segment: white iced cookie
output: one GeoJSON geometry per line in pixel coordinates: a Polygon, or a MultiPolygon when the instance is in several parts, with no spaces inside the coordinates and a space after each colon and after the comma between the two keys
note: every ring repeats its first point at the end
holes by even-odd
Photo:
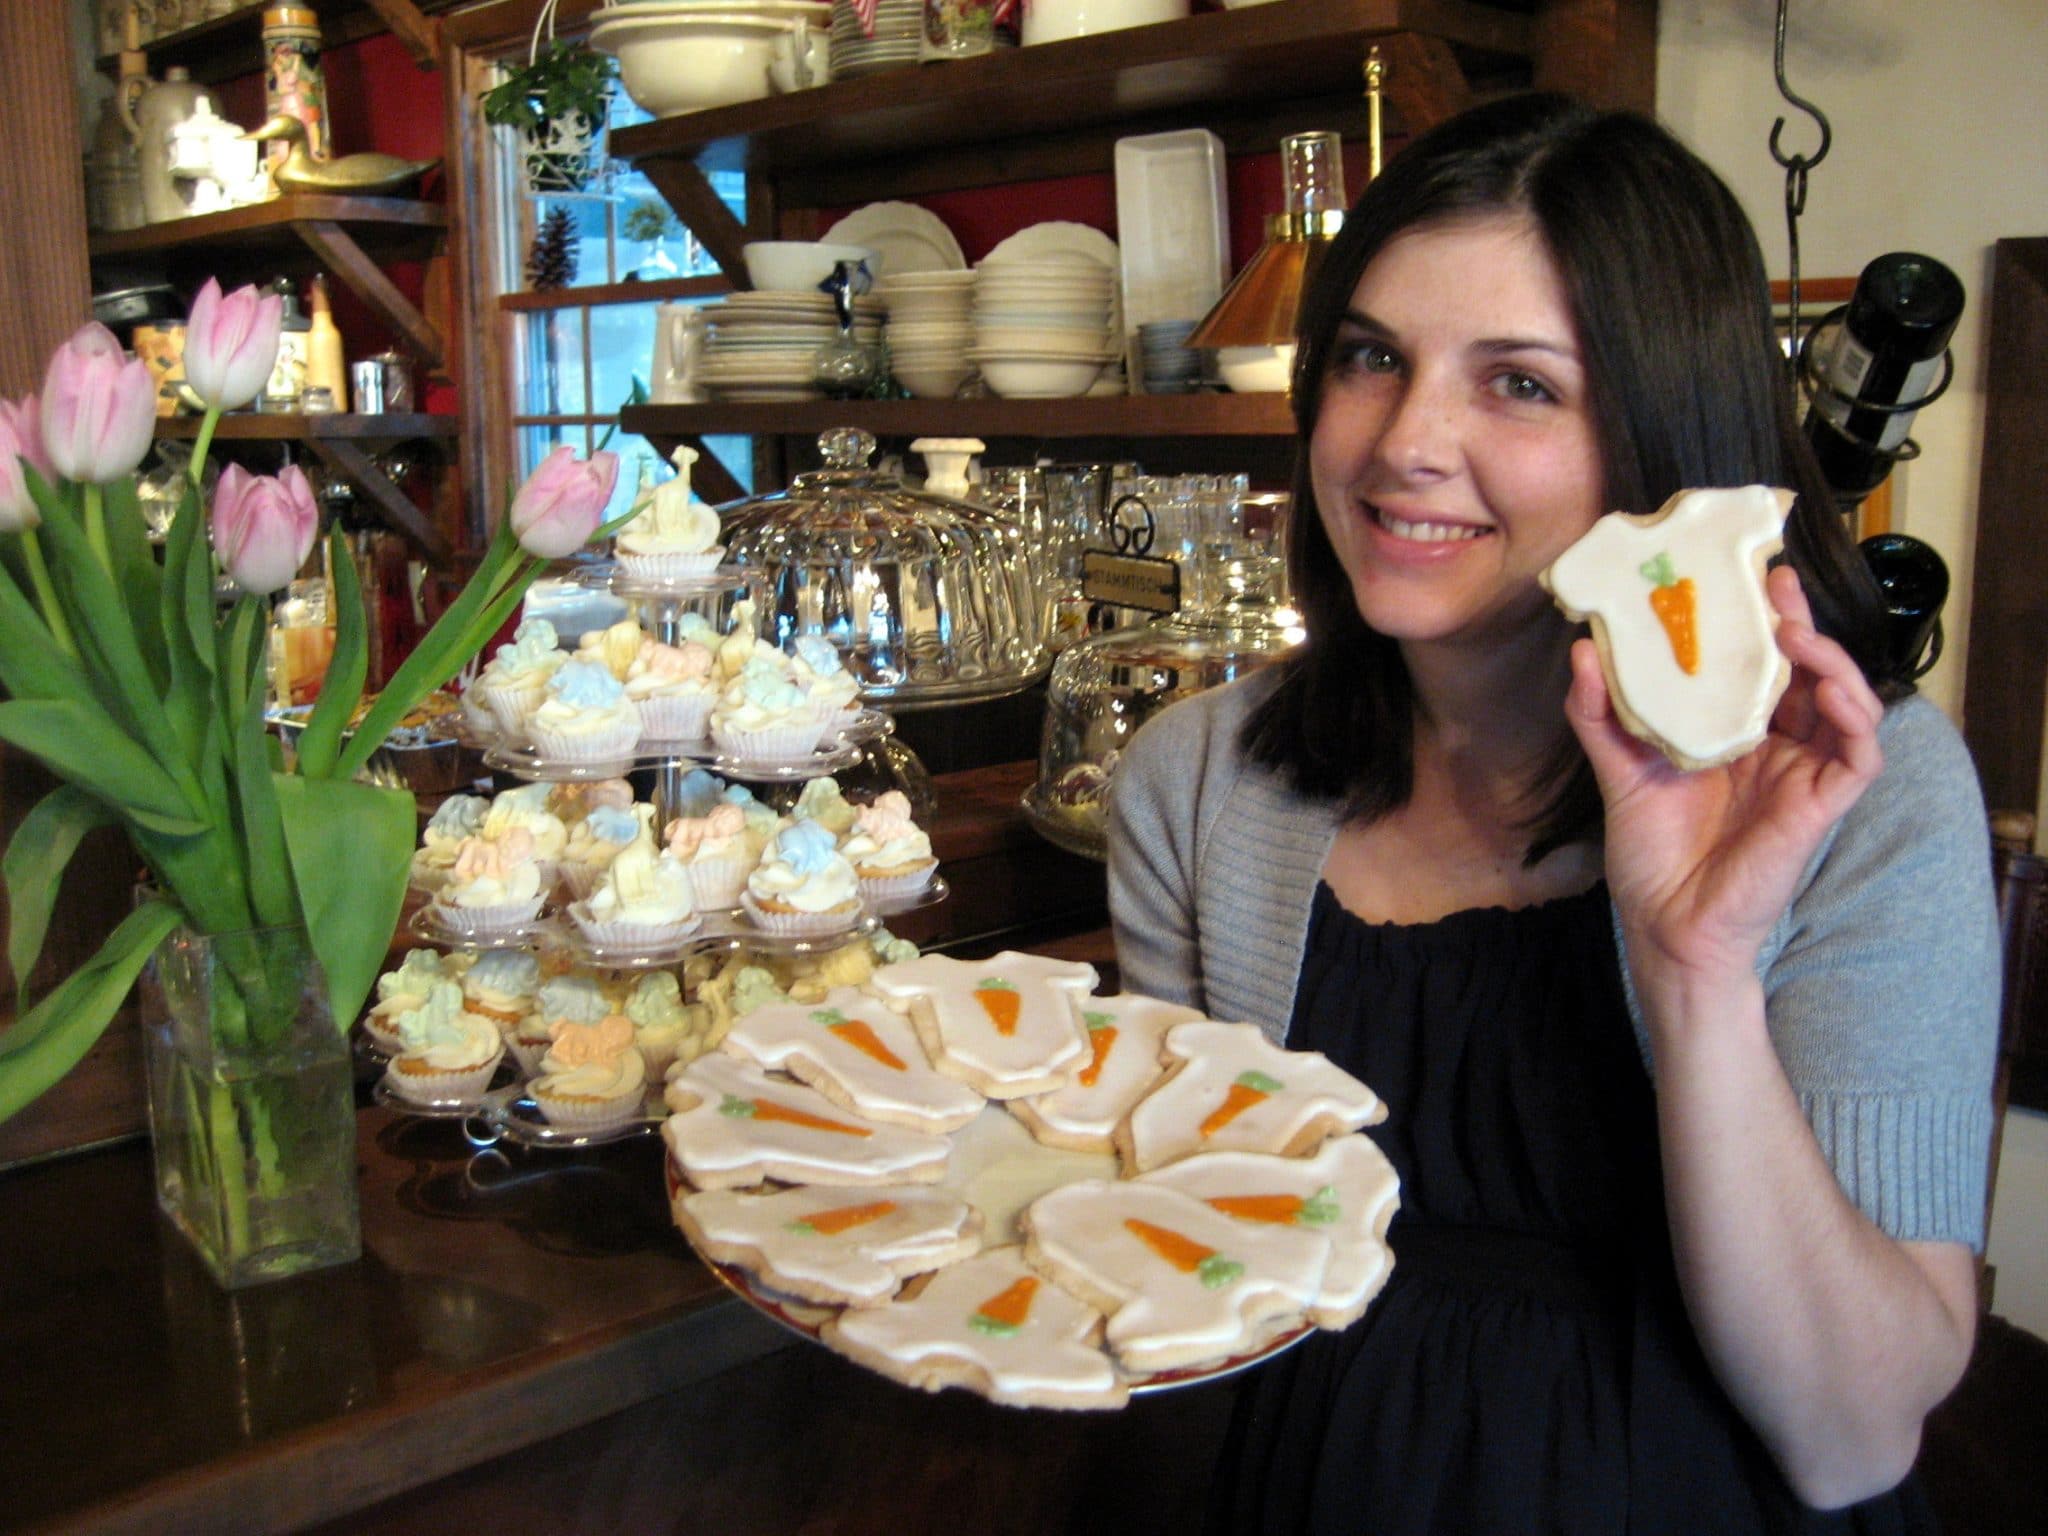
{"type": "Polygon", "coordinates": [[[1151,1183],[1082,1181],[1045,1194],[1024,1213],[1026,1263],[1109,1317],[1105,1341],[1122,1366],[1141,1373],[1214,1364],[1263,1345],[1277,1326],[1297,1321],[1317,1299],[1329,1258],[1330,1240],[1311,1226],[1243,1223],[1190,1194],[1151,1183]]]}
{"type": "Polygon", "coordinates": [[[867,1121],[798,1083],[775,1079],[751,1064],[714,1052],[691,1061],[669,1079],[663,1098],[673,1112],[663,1124],[664,1140],[686,1179],[698,1189],[746,1187],[771,1179],[787,1183],[864,1186],[901,1182],[934,1183],[944,1174],[949,1148],[942,1138],[867,1121]]]}
{"type": "Polygon", "coordinates": [[[1311,1158],[1290,1158],[1258,1153],[1222,1152],[1195,1155],[1143,1176],[1140,1182],[1178,1189],[1247,1224],[1306,1227],[1324,1233],[1332,1243],[1329,1263],[1309,1317],[1322,1328],[1341,1329],[1360,1317],[1390,1276],[1394,1260],[1386,1241],[1387,1229],[1399,1205],[1399,1177],[1380,1149],[1363,1133],[1332,1138],[1311,1158]]]}
{"type": "Polygon", "coordinates": [[[725,1051],[769,1069],[785,1071],[830,1099],[874,1120],[944,1136],[974,1118],[986,1103],[982,1095],[958,1080],[933,1070],[911,1021],[885,1004],[852,987],[831,987],[816,1004],[782,1003],[759,1008],[738,1019],[722,1044],[725,1051]]]}
{"type": "Polygon", "coordinates": [[[1047,1094],[1013,1100],[1009,1108],[1045,1145],[1102,1152],[1113,1151],[1113,1133],[1134,1106],[1168,1070],[1160,1055],[1164,1035],[1172,1025],[1201,1018],[1200,1010],[1134,994],[1087,998],[1080,1006],[1091,1054],[1065,1085],[1047,1094]]]}
{"type": "Polygon", "coordinates": [[[1328,1137],[1354,1131],[1385,1118],[1386,1108],[1370,1088],[1316,1052],[1295,1052],[1273,1044],[1253,1025],[1202,1020],[1174,1025],[1165,1036],[1164,1055],[1172,1071],[1159,1086],[1136,1104],[1117,1133],[1117,1145],[1127,1175],[1146,1172],[1200,1152],[1242,1150],[1304,1157],[1328,1137]]]}
{"type": "Polygon", "coordinates": [[[1056,1089],[1089,1054],[1085,1028],[1077,1018],[1077,1006],[1095,987],[1099,975],[1092,965],[1007,950],[985,961],[965,961],[935,954],[881,968],[870,978],[869,988],[908,1011],[934,1066],[993,1099],[1011,1099],[1056,1089]]]}
{"type": "Polygon", "coordinates": [[[1766,563],[1783,545],[1783,524],[1796,497],[1787,490],[1757,486],[1681,491],[1650,516],[1608,513],[1541,575],[1543,584],[1569,618],[1590,623],[1617,718],[1631,733],[1661,750],[1675,765],[1688,771],[1732,761],[1759,745],[1791,674],[1774,638],[1777,619],[1763,586],[1766,563]]]}
{"type": "Polygon", "coordinates": [[[870,1308],[894,1297],[905,1277],[943,1267],[971,1255],[980,1247],[981,1217],[966,1201],[942,1191],[908,1184],[860,1190],[808,1185],[760,1195],[721,1189],[680,1195],[673,1206],[676,1222],[702,1255],[718,1262],[744,1267],[774,1289],[812,1301],[870,1308]]]}
{"type": "Polygon", "coordinates": [[[934,1274],[918,1293],[875,1308],[850,1309],[824,1324],[821,1338],[846,1356],[902,1383],[929,1391],[962,1385],[998,1403],[1026,1407],[1115,1408],[1127,1401],[1127,1388],[1097,1343],[1103,1317],[1026,1267],[1015,1245],[989,1249],[934,1274]]]}

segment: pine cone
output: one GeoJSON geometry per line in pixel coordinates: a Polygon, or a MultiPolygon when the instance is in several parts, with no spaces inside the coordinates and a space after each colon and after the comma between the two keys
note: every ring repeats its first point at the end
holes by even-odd
{"type": "Polygon", "coordinates": [[[562,288],[574,282],[578,268],[573,216],[567,208],[555,207],[543,216],[527,256],[525,271],[528,287],[534,291],[547,291],[562,288]]]}

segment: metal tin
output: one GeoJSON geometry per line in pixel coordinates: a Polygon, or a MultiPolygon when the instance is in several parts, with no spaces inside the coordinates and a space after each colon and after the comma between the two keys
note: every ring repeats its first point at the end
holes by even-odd
{"type": "Polygon", "coordinates": [[[412,374],[409,362],[404,355],[396,351],[385,351],[368,360],[377,364],[383,372],[383,409],[388,412],[403,413],[415,410],[412,374]]]}
{"type": "Polygon", "coordinates": [[[353,408],[357,414],[374,415],[386,412],[386,374],[383,364],[377,358],[355,362],[350,368],[353,408]]]}

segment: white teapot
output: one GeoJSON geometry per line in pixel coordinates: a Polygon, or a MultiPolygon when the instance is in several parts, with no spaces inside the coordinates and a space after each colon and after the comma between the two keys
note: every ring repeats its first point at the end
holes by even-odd
{"type": "Polygon", "coordinates": [[[269,195],[269,179],[259,174],[261,148],[234,124],[218,115],[209,99],[202,97],[195,103],[191,114],[172,126],[168,134],[168,168],[172,177],[191,183],[187,198],[190,213],[206,213],[262,199],[269,195]]]}

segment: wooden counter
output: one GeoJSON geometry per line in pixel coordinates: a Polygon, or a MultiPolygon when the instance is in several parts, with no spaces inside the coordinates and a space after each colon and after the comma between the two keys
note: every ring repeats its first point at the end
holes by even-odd
{"type": "MultiPolygon", "coordinates": [[[[646,1137],[580,1153],[473,1149],[454,1122],[413,1119],[369,1105],[357,1117],[365,1257],[355,1264],[231,1295],[216,1287],[154,1210],[148,1144],[138,1140],[0,1173],[0,1531],[268,1533],[335,1520],[629,1410],[642,1410],[789,1345],[791,1337],[727,1294],[692,1256],[667,1216],[658,1139],[646,1137]]],[[[1014,945],[1095,960],[1115,979],[1102,922],[1101,869],[1040,842],[1016,813],[1029,766],[942,776],[934,840],[955,897],[918,915],[918,940],[972,955],[1014,945]]]]}

